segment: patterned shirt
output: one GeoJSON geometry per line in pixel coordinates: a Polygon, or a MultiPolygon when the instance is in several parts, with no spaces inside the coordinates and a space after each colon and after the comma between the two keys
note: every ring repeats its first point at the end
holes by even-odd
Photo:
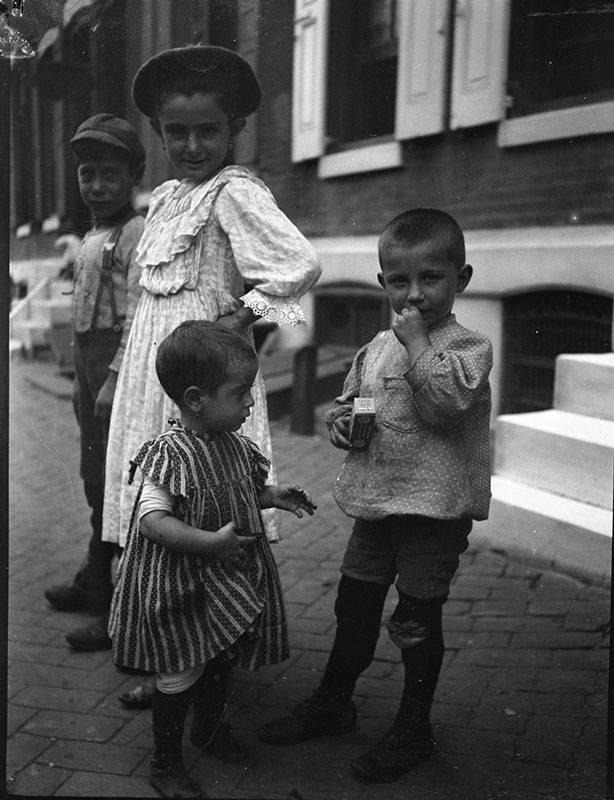
{"type": "Polygon", "coordinates": [[[374,433],[367,449],[349,451],[334,487],[334,496],[341,509],[351,517],[374,520],[393,515],[418,515],[440,519],[487,519],[490,498],[489,428],[490,424],[490,389],[488,378],[492,365],[492,347],[487,337],[462,327],[451,314],[429,331],[431,343],[410,368],[409,355],[392,330],[381,332],[357,353],[341,394],[325,418],[329,428],[335,419],[351,412],[354,397],[371,397],[375,399],[376,421],[374,433]]]}
{"type": "MultiPolygon", "coordinates": [[[[110,239],[116,225],[101,223],[86,233],[79,250],[75,265],[72,316],[74,330],[79,334],[93,329],[100,330],[112,329],[114,324],[109,295],[106,289],[102,292],[97,315],[94,320],[95,302],[100,281],[104,246],[110,239]]],[[[141,289],[139,283],[141,271],[136,261],[136,248],[144,228],[144,219],[136,215],[124,225],[115,248],[112,273],[113,289],[117,315],[123,330],[120,345],[110,366],[114,372],[119,370],[141,289]]]]}

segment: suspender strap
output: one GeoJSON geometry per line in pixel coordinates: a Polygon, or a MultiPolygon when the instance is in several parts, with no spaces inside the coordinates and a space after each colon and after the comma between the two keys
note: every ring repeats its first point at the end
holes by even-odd
{"type": "Polygon", "coordinates": [[[105,288],[108,294],[113,323],[112,329],[116,332],[122,331],[122,328],[117,311],[112,274],[114,263],[115,249],[124,226],[129,220],[136,216],[136,212],[134,212],[120,225],[115,226],[108,240],[103,246],[101,272],[92,315],[92,321],[90,330],[96,330],[96,324],[103,292],[105,288]]]}

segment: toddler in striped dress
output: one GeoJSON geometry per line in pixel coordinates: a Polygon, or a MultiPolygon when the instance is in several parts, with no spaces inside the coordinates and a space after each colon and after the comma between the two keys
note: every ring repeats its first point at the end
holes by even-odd
{"type": "Polygon", "coordinates": [[[156,673],[156,686],[153,703],[154,753],[149,781],[165,797],[202,797],[200,787],[189,777],[182,759],[181,740],[189,703],[195,704],[190,734],[192,743],[229,762],[246,757],[246,749],[222,720],[229,677],[234,665],[249,669],[282,662],[289,656],[287,626],[279,575],[262,523],[261,508],[281,508],[302,517],[317,508],[307,493],[296,484],[266,485],[269,463],[250,439],[238,433],[254,402],[251,392],[259,364],[251,343],[243,335],[212,322],[189,320],[178,326],[159,346],[155,368],[163,389],[179,407],[182,416],[166,432],[141,446],[132,457],[133,476],[138,467],[142,476],[111,607],[109,633],[113,642],[113,659],[118,667],[156,673]]]}

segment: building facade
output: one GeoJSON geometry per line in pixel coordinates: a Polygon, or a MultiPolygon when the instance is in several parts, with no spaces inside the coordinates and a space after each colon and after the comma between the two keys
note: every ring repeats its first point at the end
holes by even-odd
{"type": "Polygon", "coordinates": [[[150,189],[172,175],[152,130],[130,105],[130,82],[140,62],[166,47],[198,42],[221,44],[240,51],[255,67],[263,87],[264,102],[241,138],[236,160],[253,168],[271,188],[282,208],[319,249],[324,275],[305,305],[318,341],[360,345],[389,322],[386,301],[377,283],[376,236],[391,218],[409,207],[439,207],[451,213],[467,231],[468,259],[476,271],[471,284],[456,306],[460,322],[488,333],[495,347],[494,413],[547,408],[552,404],[554,360],[559,353],[611,351],[614,284],[614,70],[612,64],[614,13],[611,4],[582,0],[204,0],[67,0],[54,34],[40,40],[37,59],[17,63],[13,71],[13,226],[58,219],[77,230],[83,220],[67,142],[81,119],[103,110],[125,115],[136,126],[146,145],[148,163],[139,202],[145,208],[150,189]]]}

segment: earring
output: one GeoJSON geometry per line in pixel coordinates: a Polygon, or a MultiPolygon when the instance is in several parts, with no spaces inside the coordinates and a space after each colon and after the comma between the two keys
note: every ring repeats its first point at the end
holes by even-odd
{"type": "Polygon", "coordinates": [[[229,142],[228,146],[228,150],[229,152],[233,150],[234,146],[234,139],[230,139],[229,142]]]}

